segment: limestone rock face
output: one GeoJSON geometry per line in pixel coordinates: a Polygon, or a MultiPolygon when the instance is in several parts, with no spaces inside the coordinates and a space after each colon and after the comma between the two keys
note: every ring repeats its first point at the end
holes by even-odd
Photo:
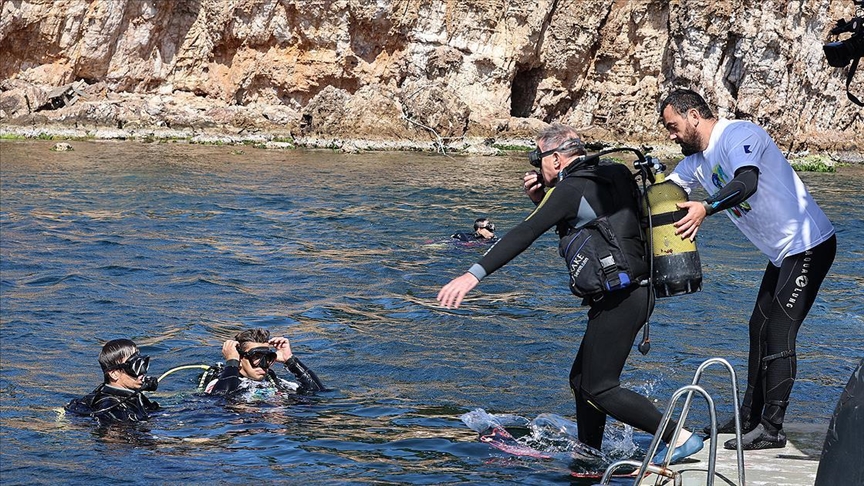
{"type": "MultiPolygon", "coordinates": [[[[299,138],[413,141],[421,145],[459,147],[472,139],[530,137],[539,122],[561,121],[578,127],[588,139],[610,142],[661,143],[666,137],[657,113],[658,100],[673,87],[691,87],[702,93],[721,116],[754,120],[765,127],[785,150],[826,149],[860,151],[864,146],[862,109],[845,99],[845,70],[828,67],[821,48],[836,20],[854,17],[852,0],[724,0],[192,0],[4,0],[0,6],[0,122],[5,126],[57,123],[79,127],[151,130],[158,128],[283,133],[299,138]],[[51,110],[35,111],[50,90],[80,80],[88,83],[80,102],[51,110]]],[[[864,71],[852,82],[852,92],[864,98],[864,71]]]]}

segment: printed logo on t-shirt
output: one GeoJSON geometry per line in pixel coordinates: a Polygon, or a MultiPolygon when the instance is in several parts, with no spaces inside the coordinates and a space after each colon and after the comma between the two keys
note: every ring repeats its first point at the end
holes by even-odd
{"type": "Polygon", "coordinates": [[[752,153],[751,146],[752,145],[744,145],[743,148],[745,153],[749,154],[752,153]]]}
{"type": "MultiPolygon", "coordinates": [[[[719,164],[713,167],[711,180],[715,187],[719,190],[727,184],[729,179],[723,170],[723,169],[719,164]]],[[[739,218],[746,214],[752,209],[748,203],[745,201],[736,206],[728,209],[727,210],[736,217],[739,218]]],[[[751,147],[748,145],[744,147],[746,151],[746,147],[751,147]]]]}

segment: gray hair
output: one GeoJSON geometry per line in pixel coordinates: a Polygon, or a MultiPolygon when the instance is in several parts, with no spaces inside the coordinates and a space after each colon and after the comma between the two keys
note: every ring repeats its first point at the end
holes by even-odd
{"type": "Polygon", "coordinates": [[[558,123],[554,123],[542,130],[538,135],[536,139],[538,146],[541,142],[547,146],[556,147],[556,151],[567,157],[586,154],[585,146],[575,129],[569,126],[558,123]]]}

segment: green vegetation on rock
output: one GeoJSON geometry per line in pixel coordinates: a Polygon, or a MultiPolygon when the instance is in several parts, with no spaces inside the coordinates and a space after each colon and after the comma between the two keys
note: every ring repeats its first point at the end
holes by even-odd
{"type": "Polygon", "coordinates": [[[836,163],[828,155],[808,155],[803,157],[791,159],[790,163],[796,171],[807,172],[836,172],[836,163]]]}

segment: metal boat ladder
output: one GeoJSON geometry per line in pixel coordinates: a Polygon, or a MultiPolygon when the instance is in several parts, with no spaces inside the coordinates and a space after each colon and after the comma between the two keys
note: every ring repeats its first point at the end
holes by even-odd
{"type": "Polygon", "coordinates": [[[705,483],[709,486],[714,485],[717,444],[717,422],[714,402],[710,395],[698,384],[705,369],[714,364],[720,364],[728,370],[730,375],[734,405],[735,434],[737,446],[738,486],[745,486],[744,460],[741,437],[741,423],[736,372],[728,361],[721,358],[711,358],[702,363],[696,370],[691,384],[680,388],[673,394],[662,418],[660,426],[651,443],[644,459],[641,463],[634,460],[621,460],[610,465],[606,470],[601,480],[601,485],[608,485],[615,471],[624,466],[637,467],[638,471],[633,484],[638,486],[648,471],[661,476],[673,479],[675,485],[681,484],[681,474],[669,468],[669,463],[674,447],[667,448],[666,456],[660,465],[650,463],[659,448],[662,436],[669,424],[679,398],[686,393],[686,398],[670,443],[674,444],[677,440],[690,408],[693,394],[697,393],[703,396],[708,404],[711,426],[711,431],[708,461],[708,476],[705,483]]]}

